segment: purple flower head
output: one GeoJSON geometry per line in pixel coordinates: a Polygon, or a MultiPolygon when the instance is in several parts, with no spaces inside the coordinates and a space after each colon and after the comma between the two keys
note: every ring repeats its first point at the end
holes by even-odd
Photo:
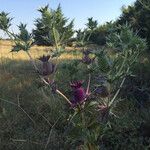
{"type": "Polygon", "coordinates": [[[78,104],[82,104],[86,99],[86,93],[84,88],[82,87],[83,81],[74,81],[76,82],[71,82],[70,85],[72,89],[73,94],[73,98],[71,102],[72,103],[72,107],[76,107],[78,104]]]}
{"type": "Polygon", "coordinates": [[[83,53],[82,62],[88,65],[92,63],[93,62],[95,58],[91,58],[89,55],[91,54],[91,50],[85,50],[87,51],[83,51],[83,53]]]}
{"type": "Polygon", "coordinates": [[[42,75],[45,76],[49,75],[55,72],[55,64],[54,64],[51,62],[43,62],[42,69],[42,75]]]}
{"type": "Polygon", "coordinates": [[[45,56],[45,55],[42,56],[38,59],[42,62],[48,62],[49,58],[50,60],[50,55],[45,56]]]}
{"type": "Polygon", "coordinates": [[[90,64],[92,63],[92,59],[88,56],[90,55],[84,55],[82,58],[82,62],[89,65],[90,64]]]}
{"type": "Polygon", "coordinates": [[[46,76],[51,74],[54,73],[56,68],[54,67],[56,67],[54,63],[53,65],[53,63],[49,61],[50,57],[49,55],[45,56],[44,54],[43,56],[38,59],[42,62],[42,65],[40,73],[41,75],[46,76]]]}

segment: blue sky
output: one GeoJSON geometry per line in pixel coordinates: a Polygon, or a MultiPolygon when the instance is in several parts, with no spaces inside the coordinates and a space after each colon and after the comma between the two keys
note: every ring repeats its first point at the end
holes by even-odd
{"type": "Polygon", "coordinates": [[[98,20],[99,24],[105,23],[107,21],[115,20],[121,13],[121,7],[124,5],[128,5],[133,4],[135,0],[0,0],[0,11],[4,11],[9,12],[11,17],[14,17],[12,29],[17,32],[16,24],[17,25],[21,22],[26,23],[28,24],[27,28],[31,31],[34,27],[34,21],[38,16],[39,18],[40,14],[37,10],[39,8],[46,5],[47,3],[53,9],[55,9],[58,5],[60,3],[62,7],[63,13],[64,11],[65,16],[71,19],[75,19],[75,28],[84,28],[84,26],[86,22],[88,17],[92,17],[97,20],[98,20]]]}

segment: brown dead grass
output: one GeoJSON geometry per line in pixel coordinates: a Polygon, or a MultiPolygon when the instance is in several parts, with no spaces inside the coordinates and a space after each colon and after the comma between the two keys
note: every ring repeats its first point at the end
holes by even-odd
{"type": "MultiPolygon", "coordinates": [[[[0,58],[7,58],[15,60],[28,60],[28,57],[24,51],[19,51],[18,53],[16,52],[12,53],[10,52],[13,45],[13,42],[12,42],[8,40],[0,40],[0,58]]],[[[53,47],[43,46],[38,46],[36,45],[32,47],[30,51],[31,54],[34,59],[35,57],[35,59],[39,57],[44,54],[45,54],[45,55],[50,53],[51,51],[52,49],[53,51],[53,47]]],[[[59,58],[62,59],[74,59],[74,56],[71,54],[64,54],[59,58]]],[[[67,51],[80,50],[79,48],[66,47],[66,49],[67,51]]]]}

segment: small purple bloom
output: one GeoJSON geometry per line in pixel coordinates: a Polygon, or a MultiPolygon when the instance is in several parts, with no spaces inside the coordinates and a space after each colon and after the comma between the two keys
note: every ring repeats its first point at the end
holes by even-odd
{"type": "Polygon", "coordinates": [[[50,75],[51,74],[55,72],[55,64],[53,64],[53,63],[48,61],[50,57],[49,55],[47,56],[44,55],[38,59],[42,62],[42,66],[40,74],[44,76],[50,75]]]}
{"type": "Polygon", "coordinates": [[[84,55],[82,58],[82,62],[86,64],[91,64],[92,63],[92,59],[88,56],[90,55],[84,55]]]}
{"type": "Polygon", "coordinates": [[[49,62],[43,62],[42,71],[42,73],[44,76],[49,75],[53,73],[54,73],[55,69],[55,65],[53,63],[49,62]]]}
{"type": "Polygon", "coordinates": [[[82,104],[86,99],[86,93],[84,88],[82,87],[83,81],[77,81],[75,82],[71,82],[70,86],[71,86],[73,93],[73,98],[71,102],[73,107],[75,107],[79,104],[82,104]]]}

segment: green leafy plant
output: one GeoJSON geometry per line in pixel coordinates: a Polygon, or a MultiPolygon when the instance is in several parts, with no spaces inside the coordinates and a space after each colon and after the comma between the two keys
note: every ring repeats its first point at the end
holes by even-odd
{"type": "MultiPolygon", "coordinates": [[[[120,28],[111,33],[107,36],[106,47],[99,49],[88,49],[87,44],[91,35],[86,33],[92,33],[98,23],[89,18],[89,23],[87,25],[90,30],[86,30],[82,33],[81,29],[78,33],[79,40],[83,48],[81,52],[82,58],[67,65],[59,66],[58,59],[60,55],[64,52],[63,47],[66,42],[66,36],[70,36],[68,32],[62,32],[61,30],[66,20],[62,15],[60,5],[56,11],[49,11],[47,6],[40,10],[42,13],[42,22],[44,26],[49,31],[49,35],[43,37],[48,40],[52,40],[55,49],[48,56],[42,55],[39,59],[42,65],[41,71],[29,52],[34,43],[33,36],[27,30],[25,25],[21,24],[19,27],[19,33],[15,34],[9,31],[10,21],[6,21],[0,20],[1,29],[6,32],[15,44],[12,49],[12,52],[18,52],[22,49],[27,54],[39,78],[43,85],[52,95],[57,97],[61,100],[65,100],[67,117],[65,120],[64,135],[67,135],[68,142],[71,143],[72,148],[78,149],[97,150],[103,147],[99,142],[101,138],[102,134],[107,134],[107,131],[111,130],[112,125],[110,120],[114,120],[117,116],[114,111],[116,106],[120,99],[120,94],[126,80],[127,76],[132,75],[132,67],[138,60],[140,54],[146,47],[146,42],[142,39],[138,37],[128,25],[117,27],[120,28]],[[63,76],[65,82],[70,83],[70,86],[65,86],[66,88],[62,89],[57,78],[59,74],[59,67],[63,67],[68,70],[70,77],[63,76]],[[52,61],[55,57],[55,63],[52,61]],[[80,77],[77,76],[80,71],[80,77]],[[80,69],[77,68],[81,65],[80,69]]],[[[4,12],[5,20],[10,20],[4,12]]],[[[45,150],[47,147],[46,143],[45,150]]]]}
{"type": "Polygon", "coordinates": [[[9,13],[1,12],[0,15],[0,29],[5,30],[5,31],[11,26],[11,22],[12,18],[8,17],[9,13]]]}
{"type": "Polygon", "coordinates": [[[116,24],[119,25],[123,25],[127,23],[131,25],[135,33],[136,33],[141,37],[146,39],[148,43],[148,47],[147,47],[149,51],[150,39],[150,31],[149,27],[150,21],[149,23],[150,17],[149,15],[150,11],[150,2],[147,0],[137,0],[132,6],[124,7],[122,8],[122,12],[121,16],[117,19],[116,24]]]}

